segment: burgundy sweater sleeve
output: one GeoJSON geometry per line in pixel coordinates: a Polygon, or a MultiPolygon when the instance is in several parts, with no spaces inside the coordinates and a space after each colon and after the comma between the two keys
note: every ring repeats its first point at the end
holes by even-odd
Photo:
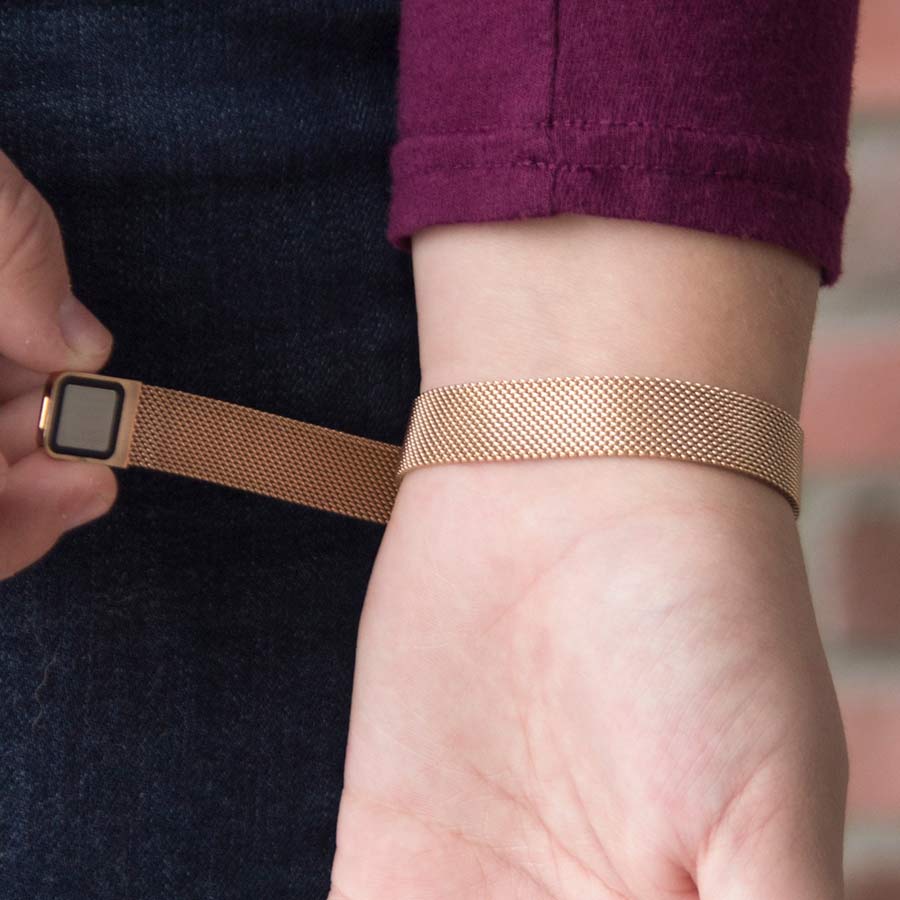
{"type": "Polygon", "coordinates": [[[858,0],[403,0],[399,45],[397,140],[391,151],[392,192],[387,236],[396,247],[409,250],[411,233],[430,224],[540,217],[568,212],[660,222],[781,244],[818,262],[826,285],[838,278],[849,181],[845,165],[851,75],[858,0]]]}

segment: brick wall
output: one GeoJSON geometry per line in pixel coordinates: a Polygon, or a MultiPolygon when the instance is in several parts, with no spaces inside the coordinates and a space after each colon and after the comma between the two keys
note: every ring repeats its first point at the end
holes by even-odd
{"type": "Polygon", "coordinates": [[[854,186],[845,244],[845,274],[836,287],[822,291],[802,417],[807,439],[803,515],[800,522],[819,619],[834,673],[846,725],[851,764],[846,853],[848,900],[900,900],[900,0],[862,0],[850,157],[854,186]]]}

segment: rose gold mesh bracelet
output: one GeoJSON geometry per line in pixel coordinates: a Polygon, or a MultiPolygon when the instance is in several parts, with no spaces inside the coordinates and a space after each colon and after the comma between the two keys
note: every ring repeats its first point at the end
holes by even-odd
{"type": "Polygon", "coordinates": [[[798,516],[802,434],[798,422],[784,411],[753,397],[706,385],[657,378],[577,377],[479,382],[435,388],[417,396],[402,447],[217,400],[120,378],[72,372],[57,374],[47,385],[39,419],[40,440],[51,457],[84,459],[118,467],[136,466],[195,478],[377,523],[388,521],[400,479],[418,466],[452,463],[594,456],[643,456],[692,461],[722,467],[756,477],[782,492],[798,516]]]}
{"type": "Polygon", "coordinates": [[[797,420],[778,407],[751,396],[704,384],[654,377],[568,376],[542,379],[499,380],[437,387],[420,394],[414,403],[399,468],[400,476],[418,466],[457,462],[608,456],[652,457],[713,465],[755,477],[781,492],[790,503],[797,518],[799,511],[803,433],[797,420]]]}

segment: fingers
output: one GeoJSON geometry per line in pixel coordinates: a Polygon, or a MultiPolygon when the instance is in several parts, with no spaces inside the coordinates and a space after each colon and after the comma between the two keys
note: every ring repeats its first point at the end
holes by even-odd
{"type": "Polygon", "coordinates": [[[64,532],[105,513],[114,501],[117,491],[116,479],[109,467],[83,462],[64,462],[52,459],[39,450],[26,456],[3,471],[5,463],[0,464],[0,579],[9,577],[43,556],[57,541],[64,532]]]}
{"type": "Polygon", "coordinates": [[[102,367],[111,350],[112,337],[106,328],[72,295],[59,227],[48,204],[5,155],[0,152],[0,356],[33,371],[46,372],[69,368],[93,371],[102,367]]]}
{"type": "Polygon", "coordinates": [[[27,391],[32,388],[43,386],[47,382],[48,372],[34,372],[10,361],[0,356],[0,404],[27,391]]]}
{"type": "Polygon", "coordinates": [[[43,388],[34,388],[0,406],[0,456],[4,457],[9,465],[13,465],[39,447],[37,425],[43,392],[43,388]]]}
{"type": "Polygon", "coordinates": [[[95,371],[103,366],[112,348],[111,333],[71,294],[60,229],[47,203],[4,154],[0,153],[0,405],[0,578],[6,578],[43,556],[66,530],[105,513],[116,497],[115,475],[105,466],[53,460],[37,449],[37,419],[46,373],[64,369],[95,371]]]}

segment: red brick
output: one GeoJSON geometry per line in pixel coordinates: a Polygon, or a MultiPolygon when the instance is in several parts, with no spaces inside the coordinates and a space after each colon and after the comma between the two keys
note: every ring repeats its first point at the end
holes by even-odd
{"type": "Polygon", "coordinates": [[[857,314],[864,309],[859,293],[871,293],[887,308],[897,309],[897,299],[900,294],[900,114],[895,120],[859,122],[851,130],[848,162],[852,181],[852,189],[846,225],[843,255],[843,274],[835,286],[820,292],[820,311],[857,314]]]}
{"type": "Polygon", "coordinates": [[[847,900],[900,900],[900,873],[893,876],[889,874],[871,876],[857,880],[848,881],[846,896],[847,900]]]}
{"type": "Polygon", "coordinates": [[[900,6],[898,0],[863,0],[861,5],[858,47],[854,78],[855,93],[854,102],[857,109],[868,111],[900,110],[900,6]]]}
{"type": "Polygon", "coordinates": [[[828,595],[830,626],[845,639],[882,643],[900,641],[900,502],[890,502],[891,498],[862,494],[834,527],[831,537],[832,549],[828,595]]]}
{"type": "Polygon", "coordinates": [[[866,690],[862,683],[844,687],[839,693],[847,736],[850,761],[850,779],[848,801],[848,812],[851,819],[870,821],[894,821],[900,818],[900,678],[894,678],[886,684],[877,684],[866,690]]]}
{"type": "Polygon", "coordinates": [[[900,474],[900,325],[892,332],[873,335],[844,335],[838,332],[818,337],[813,341],[801,420],[805,434],[805,460],[807,471],[836,470],[862,470],[870,467],[893,468],[900,474]]]}

